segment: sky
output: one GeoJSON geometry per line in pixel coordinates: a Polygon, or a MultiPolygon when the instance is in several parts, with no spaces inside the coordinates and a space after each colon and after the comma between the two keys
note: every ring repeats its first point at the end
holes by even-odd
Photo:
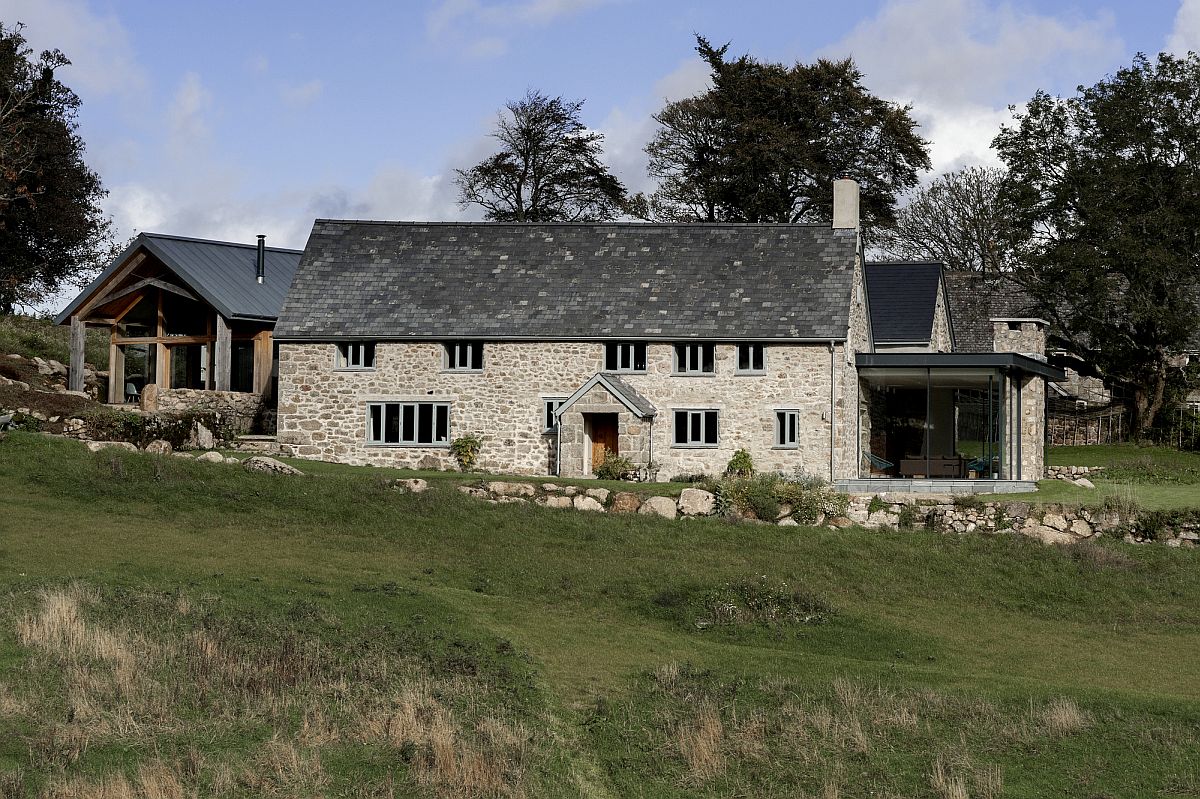
{"type": "Polygon", "coordinates": [[[531,89],[584,101],[583,122],[605,135],[606,162],[632,191],[650,189],[643,148],[655,129],[652,116],[664,103],[704,91],[709,74],[695,52],[695,34],[760,59],[787,63],[853,56],[869,91],[912,106],[938,174],[965,165],[996,162],[989,143],[1012,112],[1039,89],[1068,95],[1130,63],[1135,53],[1200,51],[1200,0],[776,0],[449,0],[370,2],[363,0],[0,0],[0,22],[22,23],[34,49],[59,48],[74,62],[57,75],[83,99],[79,119],[88,161],[110,192],[104,204],[123,240],[144,231],[248,242],[262,232],[274,246],[303,247],[314,217],[429,220],[477,219],[478,210],[457,206],[452,170],[472,166],[495,148],[489,136],[501,107],[531,89]]]}

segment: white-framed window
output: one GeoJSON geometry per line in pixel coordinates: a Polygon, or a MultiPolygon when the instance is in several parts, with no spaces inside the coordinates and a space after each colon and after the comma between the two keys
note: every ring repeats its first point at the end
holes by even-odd
{"type": "Polygon", "coordinates": [[[775,448],[798,448],[799,412],[795,410],[785,410],[776,410],[775,417],[775,448]]]}
{"type": "Polygon", "coordinates": [[[716,447],[718,443],[718,411],[714,409],[676,409],[673,413],[674,428],[673,435],[673,446],[678,447],[716,447]]]}
{"type": "Polygon", "coordinates": [[[445,369],[449,371],[481,371],[483,367],[483,342],[475,341],[464,341],[462,342],[446,342],[445,347],[445,369]]]}
{"type": "Polygon", "coordinates": [[[611,372],[646,372],[646,357],[647,345],[643,342],[610,342],[605,344],[605,370],[611,372]]]}
{"type": "Polygon", "coordinates": [[[556,410],[562,405],[566,398],[552,398],[548,397],[543,399],[543,431],[546,433],[551,433],[556,431],[558,427],[558,422],[554,415],[556,410]]]}
{"type": "Polygon", "coordinates": [[[337,345],[335,357],[335,368],[341,370],[370,370],[375,368],[375,342],[367,343],[346,343],[337,345]]]}
{"type": "Polygon", "coordinates": [[[676,344],[674,348],[674,370],[676,374],[710,374],[715,373],[715,348],[713,344],[676,344]]]}
{"type": "Polygon", "coordinates": [[[740,374],[760,374],[765,372],[765,344],[739,344],[737,348],[737,367],[736,372],[740,374]]]}
{"type": "Polygon", "coordinates": [[[375,445],[448,446],[450,441],[449,422],[449,403],[429,402],[373,402],[367,404],[367,443],[375,445]]]}

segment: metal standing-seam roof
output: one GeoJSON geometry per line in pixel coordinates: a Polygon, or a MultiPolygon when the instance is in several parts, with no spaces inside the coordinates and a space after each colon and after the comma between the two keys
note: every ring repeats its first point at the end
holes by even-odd
{"type": "Polygon", "coordinates": [[[227,319],[272,320],[277,318],[300,260],[301,251],[271,247],[265,251],[265,281],[260,285],[256,280],[256,245],[216,241],[142,232],[59,316],[55,322],[62,324],[116,271],[140,248],[154,256],[227,319]]]}
{"type": "Polygon", "coordinates": [[[858,241],[856,231],[813,225],[423,223],[316,220],[275,331],[276,340],[447,338],[560,340],[617,338],[675,339],[846,340],[858,241]]]}
{"type": "Polygon", "coordinates": [[[873,338],[876,343],[888,344],[909,343],[925,343],[931,341],[938,292],[942,282],[942,264],[935,262],[871,262],[866,264],[865,275],[873,338]]]}

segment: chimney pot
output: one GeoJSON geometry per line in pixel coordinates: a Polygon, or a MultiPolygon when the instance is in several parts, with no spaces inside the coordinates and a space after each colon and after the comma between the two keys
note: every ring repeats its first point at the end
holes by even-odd
{"type": "Polygon", "coordinates": [[[256,280],[258,284],[263,284],[265,277],[265,234],[257,234],[257,241],[256,274],[256,280]]]}
{"type": "Polygon", "coordinates": [[[833,217],[832,228],[837,229],[858,229],[860,225],[860,190],[857,181],[847,178],[841,178],[834,181],[833,188],[833,217]]]}

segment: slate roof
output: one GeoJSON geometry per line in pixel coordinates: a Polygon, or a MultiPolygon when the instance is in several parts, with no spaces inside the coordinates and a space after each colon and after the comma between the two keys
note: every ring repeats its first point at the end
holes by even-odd
{"type": "Polygon", "coordinates": [[[654,417],[658,414],[655,406],[625,381],[613,373],[599,372],[587,381],[557,408],[554,415],[559,416],[587,394],[595,385],[600,384],[631,411],[640,418],[654,417]]]}
{"type": "Polygon", "coordinates": [[[228,319],[273,320],[278,316],[301,256],[301,251],[267,246],[265,257],[265,280],[263,284],[256,283],[256,245],[226,242],[142,232],[59,316],[55,322],[63,324],[114,271],[118,271],[140,247],[152,254],[202,298],[228,319]]]}
{"type": "Polygon", "coordinates": [[[984,274],[972,271],[955,270],[944,272],[944,278],[954,334],[955,352],[984,353],[993,351],[993,334],[991,318],[1021,318],[1035,316],[1032,299],[1018,286],[1002,276],[984,274]]]}
{"type": "Polygon", "coordinates": [[[316,220],[275,331],[277,340],[446,338],[568,340],[617,338],[659,340],[682,339],[845,340],[858,241],[856,232],[817,225],[758,225],[425,223],[316,220]]]}
{"type": "Polygon", "coordinates": [[[876,343],[926,343],[931,340],[938,292],[942,279],[942,264],[934,262],[871,262],[864,267],[873,338],[876,343]]]}

